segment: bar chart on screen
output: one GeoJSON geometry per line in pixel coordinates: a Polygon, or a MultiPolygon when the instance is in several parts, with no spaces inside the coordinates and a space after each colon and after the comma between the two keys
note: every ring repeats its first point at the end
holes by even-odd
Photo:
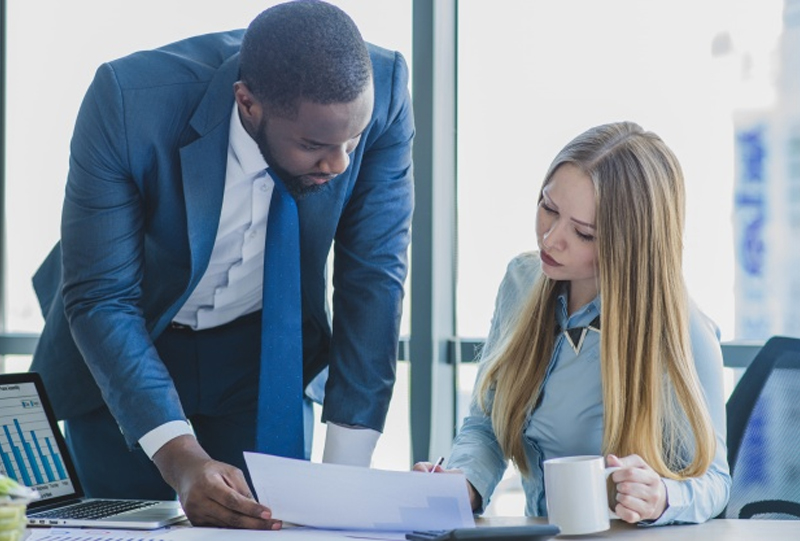
{"type": "Polygon", "coordinates": [[[46,491],[57,491],[59,485],[68,481],[62,460],[58,452],[54,435],[46,417],[44,410],[32,383],[22,383],[9,385],[0,385],[0,472],[24,485],[46,491]]]}

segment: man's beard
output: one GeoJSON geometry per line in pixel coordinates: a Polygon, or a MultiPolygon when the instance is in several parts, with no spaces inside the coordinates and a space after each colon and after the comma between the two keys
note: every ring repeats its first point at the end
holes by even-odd
{"type": "Polygon", "coordinates": [[[304,183],[301,176],[295,176],[290,174],[286,169],[281,166],[272,154],[267,142],[266,131],[266,118],[263,118],[258,130],[255,140],[264,160],[266,161],[269,167],[281,180],[289,193],[297,200],[303,199],[307,196],[320,191],[324,186],[324,184],[308,184],[304,183]]]}

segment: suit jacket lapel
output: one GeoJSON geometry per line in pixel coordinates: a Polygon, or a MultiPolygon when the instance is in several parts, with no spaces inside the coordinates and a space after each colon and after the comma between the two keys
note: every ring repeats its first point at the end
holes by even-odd
{"type": "Polygon", "coordinates": [[[190,292],[205,272],[212,251],[220,217],[225,182],[230,117],[233,106],[233,84],[238,76],[238,54],[230,58],[221,66],[189,124],[198,134],[198,139],[180,149],[183,187],[186,209],[188,238],[191,256],[190,292]]]}

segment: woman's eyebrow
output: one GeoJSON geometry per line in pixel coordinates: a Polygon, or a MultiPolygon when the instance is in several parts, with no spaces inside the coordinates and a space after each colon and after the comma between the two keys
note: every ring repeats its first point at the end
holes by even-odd
{"type": "Polygon", "coordinates": [[[592,224],[585,222],[579,220],[575,218],[571,218],[572,221],[580,225],[591,228],[592,229],[596,229],[596,226],[592,224]]]}
{"type": "MultiPolygon", "coordinates": [[[[554,209],[558,209],[558,205],[550,198],[545,190],[543,190],[542,195],[542,199],[546,200],[547,204],[554,208],[554,209]]],[[[596,230],[596,226],[593,224],[579,220],[571,216],[570,220],[579,225],[590,228],[596,230]]]]}

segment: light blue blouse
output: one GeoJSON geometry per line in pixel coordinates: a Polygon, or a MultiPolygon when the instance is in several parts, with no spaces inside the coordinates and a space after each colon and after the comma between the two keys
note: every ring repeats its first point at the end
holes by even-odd
{"type": "MultiPolygon", "coordinates": [[[[555,457],[602,453],[603,409],[599,355],[599,332],[588,329],[578,350],[563,331],[555,337],[555,347],[546,375],[543,393],[538,405],[528,419],[525,431],[526,455],[532,471],[529,477],[522,477],[526,498],[526,514],[530,516],[546,516],[542,461],[555,457]]],[[[703,476],[685,481],[664,480],[668,497],[668,508],[658,520],[646,524],[695,523],[702,522],[719,514],[727,504],[731,482],[727,460],[722,357],[717,328],[693,303],[690,307],[690,331],[691,345],[700,382],[705,393],[716,436],[717,446],[713,464],[703,476]]],[[[474,401],[456,437],[447,467],[461,469],[487,505],[507,466],[491,426],[491,421],[474,401]]],[[[503,334],[510,331],[540,272],[539,253],[529,252],[516,257],[509,265],[498,293],[491,327],[484,349],[485,354],[502,343],[503,334]]],[[[587,326],[600,314],[600,296],[570,316],[567,310],[567,299],[564,293],[560,298],[555,316],[561,330],[587,326]]]]}

